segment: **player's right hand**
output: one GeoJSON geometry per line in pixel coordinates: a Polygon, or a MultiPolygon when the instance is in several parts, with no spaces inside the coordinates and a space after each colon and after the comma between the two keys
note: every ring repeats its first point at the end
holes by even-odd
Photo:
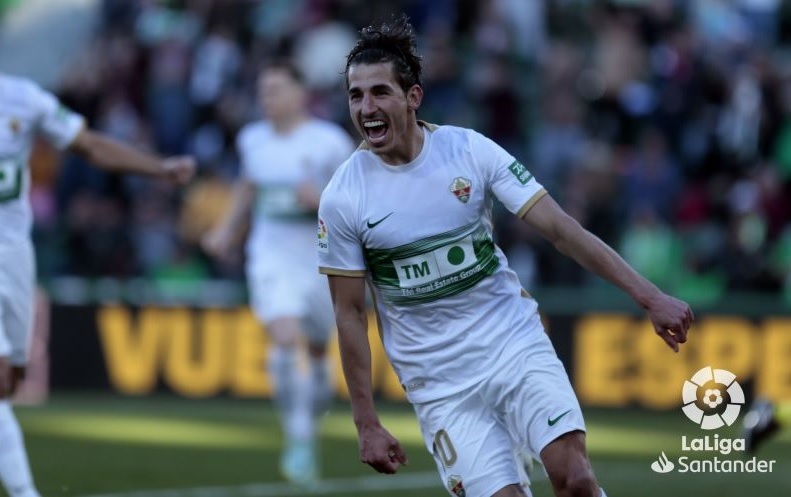
{"type": "Polygon", "coordinates": [[[663,339],[668,346],[677,353],[681,344],[686,343],[688,331],[694,320],[694,314],[689,305],[685,302],[663,293],[655,299],[649,305],[647,309],[648,316],[652,323],[658,336],[663,339]]]}
{"type": "Polygon", "coordinates": [[[380,426],[360,429],[358,437],[361,462],[369,465],[378,472],[388,474],[393,474],[397,472],[401,465],[408,465],[408,459],[403,449],[397,439],[390,434],[387,430],[380,426]]]}
{"type": "Polygon", "coordinates": [[[190,156],[174,156],[166,159],[162,162],[162,166],[165,177],[176,184],[183,185],[187,184],[193,177],[197,169],[197,164],[195,159],[190,156]]]}

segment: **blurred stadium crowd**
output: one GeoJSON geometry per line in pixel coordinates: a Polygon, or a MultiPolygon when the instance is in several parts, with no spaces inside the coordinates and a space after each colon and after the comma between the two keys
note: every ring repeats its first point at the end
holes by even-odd
{"type": "MultiPolygon", "coordinates": [[[[213,262],[199,248],[199,237],[222,215],[238,167],[233,142],[237,129],[256,116],[255,81],[258,67],[272,55],[294,55],[313,90],[312,108],[317,115],[350,126],[341,78],[345,55],[360,28],[393,12],[407,12],[419,31],[426,95],[419,117],[430,122],[470,126],[493,138],[525,163],[558,201],[584,225],[618,249],[631,264],[665,289],[691,299],[715,299],[727,291],[783,292],[791,299],[791,8],[779,0],[282,0],[251,1],[187,0],[168,2],[103,0],[101,21],[92,44],[72,61],[55,91],[67,105],[86,116],[94,127],[121,139],[168,154],[193,153],[200,162],[199,178],[183,192],[154,181],[106,176],[71,156],[59,157],[42,147],[35,153],[33,196],[41,278],[61,276],[144,278],[193,284],[211,278],[243,280],[241,247],[235,260],[213,262]]],[[[597,285],[587,273],[548,247],[511,216],[498,210],[499,242],[528,288],[546,285],[597,285]]]]}

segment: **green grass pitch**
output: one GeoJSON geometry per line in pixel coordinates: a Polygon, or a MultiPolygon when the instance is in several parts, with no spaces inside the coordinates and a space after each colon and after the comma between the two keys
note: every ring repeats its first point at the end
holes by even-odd
{"type": "MultiPolygon", "coordinates": [[[[265,497],[312,495],[307,491],[281,484],[277,466],[280,437],[277,419],[269,402],[231,399],[189,400],[170,397],[128,398],[60,394],[50,399],[45,405],[15,409],[25,431],[28,450],[40,491],[47,497],[102,495],[124,497],[265,497]],[[148,492],[178,489],[177,493],[148,492]]],[[[767,444],[757,456],[777,461],[774,472],[760,474],[654,473],[649,465],[664,451],[672,461],[682,454],[680,436],[699,437],[704,433],[684,417],[680,410],[665,412],[587,409],[588,444],[595,471],[609,496],[659,496],[730,497],[786,495],[791,486],[791,429],[767,444]]],[[[313,493],[324,495],[390,497],[402,496],[423,497],[448,495],[435,473],[434,466],[422,443],[412,409],[405,405],[383,404],[380,409],[384,425],[400,439],[408,453],[410,464],[398,477],[381,477],[358,461],[355,433],[346,403],[338,403],[323,423],[322,461],[326,484],[320,484],[313,493]]],[[[534,484],[534,494],[538,497],[553,495],[545,481],[534,484]]],[[[737,425],[718,432],[722,437],[739,435],[737,425]]]]}

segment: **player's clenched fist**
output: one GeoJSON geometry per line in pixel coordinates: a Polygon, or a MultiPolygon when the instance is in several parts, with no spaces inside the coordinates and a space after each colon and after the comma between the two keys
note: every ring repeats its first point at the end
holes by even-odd
{"type": "Polygon", "coordinates": [[[369,465],[380,473],[393,474],[397,472],[401,465],[407,465],[408,461],[405,452],[397,440],[386,430],[379,425],[378,427],[361,429],[359,433],[359,445],[361,461],[369,465]]]}
{"type": "Polygon", "coordinates": [[[654,326],[656,332],[667,344],[672,349],[677,353],[679,350],[679,344],[687,342],[687,333],[694,319],[694,314],[689,305],[685,302],[663,293],[653,301],[649,305],[647,310],[649,318],[654,326]]]}
{"type": "Polygon", "coordinates": [[[168,158],[163,161],[163,167],[167,178],[175,183],[182,185],[187,183],[195,174],[197,168],[195,158],[188,156],[176,156],[168,158]]]}

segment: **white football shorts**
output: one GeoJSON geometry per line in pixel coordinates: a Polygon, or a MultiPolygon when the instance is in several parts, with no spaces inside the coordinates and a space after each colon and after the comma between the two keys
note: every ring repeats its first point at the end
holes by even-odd
{"type": "Polygon", "coordinates": [[[250,296],[250,304],[257,318],[264,324],[280,318],[291,317],[301,318],[309,343],[327,343],[334,325],[334,313],[326,277],[318,272],[315,254],[308,260],[288,254],[270,252],[250,257],[247,264],[247,283],[250,296]]]}
{"type": "Polygon", "coordinates": [[[35,257],[32,244],[25,240],[17,244],[11,245],[0,244],[0,355],[9,356],[13,365],[22,365],[26,364],[32,327],[35,284],[35,257]]]}
{"type": "Polygon", "coordinates": [[[460,495],[463,487],[467,497],[489,497],[506,485],[522,483],[524,478],[517,455],[526,453],[539,460],[540,452],[551,442],[563,434],[577,430],[586,431],[581,409],[566,372],[542,326],[536,315],[531,321],[531,329],[524,334],[531,342],[519,360],[501,366],[492,372],[492,376],[479,384],[452,396],[414,406],[417,414],[426,446],[433,455],[445,487],[452,496],[460,495]]]}

